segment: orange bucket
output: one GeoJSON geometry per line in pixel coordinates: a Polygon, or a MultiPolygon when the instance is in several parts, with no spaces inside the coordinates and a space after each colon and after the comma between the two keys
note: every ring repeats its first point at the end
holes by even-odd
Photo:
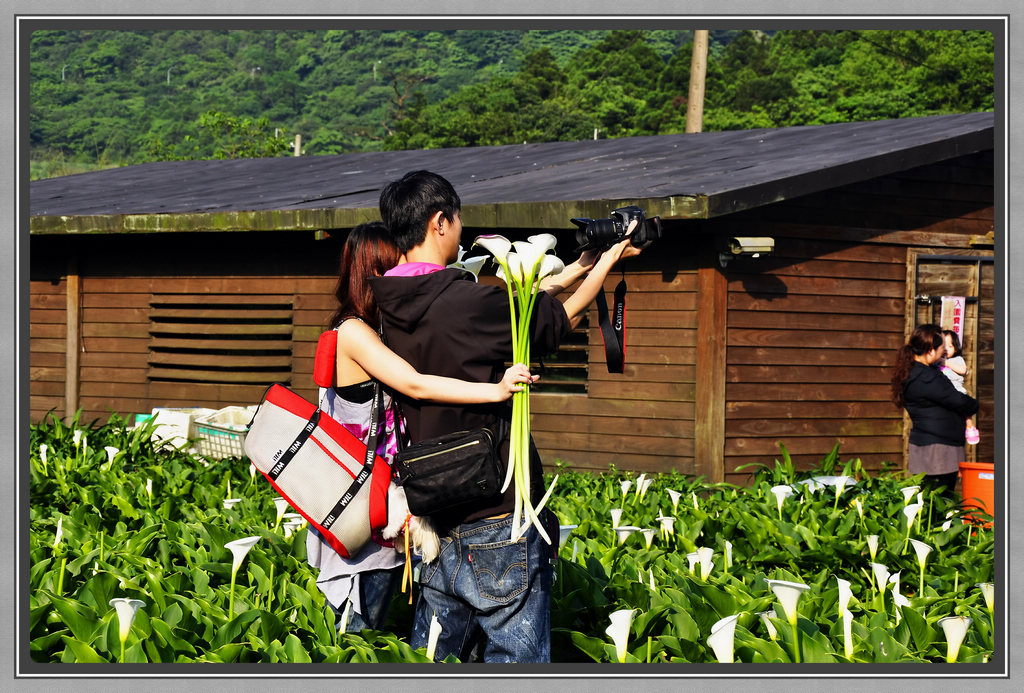
{"type": "MultiPolygon", "coordinates": [[[[993,495],[994,491],[994,464],[970,462],[959,462],[959,468],[962,480],[962,487],[963,505],[965,509],[976,508],[990,515],[994,515],[993,495]]],[[[984,527],[990,527],[992,522],[985,522],[984,527]]],[[[968,513],[965,517],[972,520],[972,515],[968,513]]]]}

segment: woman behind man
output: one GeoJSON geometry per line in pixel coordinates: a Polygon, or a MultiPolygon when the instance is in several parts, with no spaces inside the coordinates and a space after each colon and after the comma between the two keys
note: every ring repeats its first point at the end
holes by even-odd
{"type": "Polygon", "coordinates": [[[906,409],[911,419],[908,454],[908,471],[912,474],[925,474],[925,483],[938,490],[947,497],[952,497],[960,462],[966,459],[965,420],[978,411],[978,400],[958,391],[936,366],[946,353],[943,330],[935,324],[925,324],[917,327],[906,344],[899,350],[892,378],[892,400],[897,407],[906,409]]]}
{"type": "MultiPolygon", "coordinates": [[[[369,277],[382,275],[399,261],[399,253],[382,222],[359,225],[349,234],[343,250],[336,293],[339,304],[329,324],[339,332],[334,387],[321,390],[320,408],[365,442],[370,426],[374,379],[413,398],[452,403],[492,403],[506,400],[525,383],[537,381],[525,365],[517,364],[509,368],[500,383],[476,383],[419,373],[384,345],[379,339],[377,309],[368,283],[369,277]]],[[[379,630],[383,627],[391,600],[399,584],[405,559],[392,543],[376,534],[358,555],[348,560],[342,557],[311,530],[307,537],[307,560],[319,572],[317,583],[335,612],[342,613],[346,600],[351,602],[350,617],[345,629],[351,633],[366,628],[379,630]]],[[[390,395],[385,394],[386,422],[378,453],[390,462],[397,449],[397,432],[390,395]]]]}

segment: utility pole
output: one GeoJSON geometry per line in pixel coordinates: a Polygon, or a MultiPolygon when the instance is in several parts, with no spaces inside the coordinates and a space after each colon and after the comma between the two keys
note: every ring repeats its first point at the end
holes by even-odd
{"type": "Polygon", "coordinates": [[[689,88],[689,93],[685,129],[685,133],[696,133],[702,131],[702,124],[708,45],[708,30],[694,30],[694,36],[689,88]]]}

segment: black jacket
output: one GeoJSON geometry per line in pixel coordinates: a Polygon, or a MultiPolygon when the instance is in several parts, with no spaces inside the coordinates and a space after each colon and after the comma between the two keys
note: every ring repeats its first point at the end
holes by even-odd
{"type": "MultiPolygon", "coordinates": [[[[504,287],[476,283],[470,274],[454,269],[447,269],[425,275],[408,277],[395,276],[370,279],[371,286],[381,313],[386,344],[420,372],[478,382],[498,382],[512,358],[511,328],[508,295],[504,287]]],[[[396,392],[412,442],[491,424],[495,417],[511,422],[511,400],[500,404],[460,405],[415,401],[396,392]]],[[[531,354],[544,355],[554,352],[571,325],[560,301],[543,292],[538,295],[532,317],[531,354]]],[[[512,511],[514,491],[510,485],[503,498],[488,507],[446,518],[433,518],[439,525],[448,526],[512,511]]],[[[537,501],[542,492],[540,459],[532,445],[531,475],[533,500],[537,501]]],[[[507,428],[501,450],[502,460],[508,460],[507,428]]]]}
{"type": "Polygon", "coordinates": [[[938,368],[915,362],[910,374],[904,384],[904,405],[912,421],[909,442],[918,446],[938,444],[965,446],[965,418],[978,412],[978,401],[956,390],[950,381],[938,368]]]}

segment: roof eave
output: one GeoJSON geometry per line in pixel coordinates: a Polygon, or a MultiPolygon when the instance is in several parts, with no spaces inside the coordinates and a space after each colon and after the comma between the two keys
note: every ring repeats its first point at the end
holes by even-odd
{"type": "MultiPolygon", "coordinates": [[[[318,209],[109,215],[35,216],[30,218],[30,235],[152,234],[157,233],[258,231],[308,231],[346,229],[380,217],[377,207],[360,208],[332,208],[318,209]]],[[[648,216],[660,216],[666,219],[708,219],[708,202],[706,196],[675,196],[666,198],[527,202],[502,202],[464,206],[462,212],[463,223],[468,227],[487,228],[542,228],[555,229],[574,228],[569,220],[573,217],[601,218],[617,207],[634,204],[644,208],[648,216]]]]}

